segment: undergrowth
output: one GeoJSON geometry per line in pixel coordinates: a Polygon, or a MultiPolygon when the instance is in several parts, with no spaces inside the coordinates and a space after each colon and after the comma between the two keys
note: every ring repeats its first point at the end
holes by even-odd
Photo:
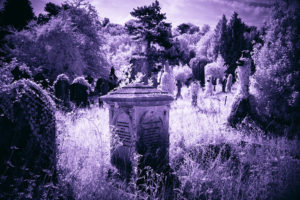
{"type": "MultiPolygon", "coordinates": [[[[267,136],[249,120],[244,120],[241,126],[236,129],[229,128],[226,123],[226,119],[229,114],[233,98],[232,94],[221,93],[206,97],[201,91],[199,95],[197,108],[191,107],[191,99],[187,89],[183,88],[183,98],[172,103],[170,111],[170,165],[180,183],[174,191],[176,199],[295,199],[299,198],[300,176],[300,156],[299,143],[298,139],[290,140],[283,137],[273,137],[267,136]]],[[[108,109],[95,107],[88,109],[78,109],[70,113],[56,112],[57,122],[58,166],[60,181],[69,186],[71,196],[77,199],[151,199],[162,198],[161,192],[164,176],[150,172],[146,178],[148,190],[142,189],[134,184],[137,180],[133,177],[129,184],[116,177],[117,172],[110,164],[110,138],[108,116],[108,109]]]]}

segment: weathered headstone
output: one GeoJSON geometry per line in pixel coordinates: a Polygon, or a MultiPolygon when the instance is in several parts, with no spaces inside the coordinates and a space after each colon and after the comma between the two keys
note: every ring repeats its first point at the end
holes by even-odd
{"type": "Polygon", "coordinates": [[[200,87],[199,82],[196,80],[194,80],[191,85],[191,89],[192,101],[192,106],[196,107],[197,105],[198,94],[200,87]]]}
{"type": "Polygon", "coordinates": [[[174,77],[172,68],[170,67],[168,62],[166,62],[164,68],[161,79],[160,83],[160,87],[162,91],[168,92],[169,94],[173,95],[175,88],[175,77],[174,77]]]}
{"type": "Polygon", "coordinates": [[[177,90],[176,99],[182,98],[181,92],[182,84],[180,80],[177,80],[176,87],[177,85],[177,90]]]}
{"type": "Polygon", "coordinates": [[[100,98],[109,105],[109,114],[112,136],[111,160],[113,165],[117,168],[124,177],[131,177],[133,166],[149,166],[159,173],[169,161],[169,156],[168,152],[169,146],[169,114],[170,104],[173,99],[171,95],[166,92],[163,92],[153,87],[137,83],[138,84],[132,84],[111,92],[107,95],[100,98]],[[137,160],[135,154],[141,154],[141,159],[137,160]]]}
{"type": "Polygon", "coordinates": [[[56,146],[55,141],[56,135],[54,108],[54,104],[45,91],[38,85],[31,81],[23,79],[0,89],[0,170],[1,174],[0,185],[0,199],[27,199],[29,194],[34,199],[50,198],[41,196],[44,195],[46,184],[56,183],[56,146]]]}
{"type": "Polygon", "coordinates": [[[74,79],[70,87],[70,100],[74,102],[77,107],[85,107],[89,106],[88,98],[90,87],[89,83],[86,81],[84,77],[76,77],[78,78],[74,79]]]}
{"type": "Polygon", "coordinates": [[[65,75],[65,74],[62,74],[58,75],[56,80],[54,83],[54,88],[55,96],[58,100],[58,102],[56,103],[63,105],[63,106],[68,108],[69,107],[70,93],[70,85],[68,76],[65,75]]]}
{"type": "Polygon", "coordinates": [[[206,80],[207,82],[205,86],[206,87],[205,90],[205,95],[212,95],[213,91],[212,76],[208,76],[208,79],[206,80]]]}
{"type": "Polygon", "coordinates": [[[229,73],[228,78],[226,85],[226,92],[231,92],[232,82],[232,74],[230,74],[229,73]]]}
{"type": "Polygon", "coordinates": [[[225,94],[226,90],[226,86],[227,80],[225,76],[224,76],[221,82],[222,86],[222,92],[224,92],[225,94]]]}

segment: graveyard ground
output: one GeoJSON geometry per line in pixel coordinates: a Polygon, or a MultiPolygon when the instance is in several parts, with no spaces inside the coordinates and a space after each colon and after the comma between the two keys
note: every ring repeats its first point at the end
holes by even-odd
{"type": "MultiPolygon", "coordinates": [[[[299,140],[288,140],[283,137],[273,138],[265,136],[251,121],[246,121],[235,130],[226,125],[226,119],[229,114],[231,105],[233,101],[234,91],[230,94],[220,93],[206,97],[200,92],[198,100],[199,108],[192,108],[191,99],[187,89],[183,87],[183,98],[173,102],[170,112],[170,163],[182,185],[176,191],[178,199],[291,199],[299,197],[300,175],[300,159],[299,140]]],[[[61,180],[65,183],[66,187],[73,190],[73,195],[78,199],[133,199],[138,196],[142,199],[152,198],[157,189],[155,182],[151,189],[152,195],[147,195],[119,181],[108,178],[108,171],[114,170],[110,164],[109,154],[110,150],[110,139],[108,117],[108,109],[94,106],[89,109],[78,109],[66,114],[59,111],[56,114],[58,130],[57,134],[58,156],[58,163],[61,180]]],[[[71,193],[69,189],[65,193],[71,193]]]]}

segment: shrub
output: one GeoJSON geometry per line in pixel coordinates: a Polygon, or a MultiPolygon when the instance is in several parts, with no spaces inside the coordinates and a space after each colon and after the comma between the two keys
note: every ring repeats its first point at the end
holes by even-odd
{"type": "Polygon", "coordinates": [[[264,44],[261,46],[256,46],[253,57],[256,65],[256,72],[253,78],[253,84],[254,94],[258,100],[259,113],[263,117],[266,130],[279,134],[285,134],[290,136],[300,134],[300,115],[299,117],[300,109],[300,83],[299,58],[300,52],[299,48],[300,34],[300,20],[299,3],[295,2],[290,4],[287,2],[278,2],[273,10],[272,16],[267,25],[266,35],[263,38],[264,44]]]}
{"type": "Polygon", "coordinates": [[[210,63],[205,66],[205,75],[206,77],[210,76],[214,79],[220,78],[218,79],[223,79],[224,75],[225,75],[226,67],[224,67],[224,61],[222,57],[220,55],[217,60],[216,62],[210,63]]]}
{"type": "Polygon", "coordinates": [[[190,68],[186,65],[182,66],[178,66],[174,67],[173,71],[174,73],[175,79],[176,81],[180,81],[181,83],[185,83],[190,79],[192,78],[192,72],[191,68],[190,68]]]}
{"type": "Polygon", "coordinates": [[[3,87],[0,92],[0,158],[0,171],[2,172],[0,182],[0,199],[23,199],[27,198],[40,199],[45,195],[52,195],[48,192],[53,189],[57,181],[56,172],[56,129],[53,103],[45,91],[40,88],[37,84],[28,80],[20,80],[10,85],[3,87]]]}

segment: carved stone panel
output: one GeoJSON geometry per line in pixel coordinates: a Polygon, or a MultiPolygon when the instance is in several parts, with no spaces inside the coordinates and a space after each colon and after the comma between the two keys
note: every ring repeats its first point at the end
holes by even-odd
{"type": "Polygon", "coordinates": [[[150,149],[158,145],[161,141],[161,137],[163,126],[162,120],[161,119],[157,112],[152,111],[148,111],[142,116],[140,124],[140,137],[144,145],[145,145],[150,149]]]}
{"type": "Polygon", "coordinates": [[[119,114],[116,119],[115,122],[115,127],[116,131],[115,132],[119,138],[121,143],[126,147],[130,147],[132,142],[131,139],[131,134],[132,136],[131,129],[131,123],[130,118],[127,114],[123,112],[124,113],[119,114]]]}

